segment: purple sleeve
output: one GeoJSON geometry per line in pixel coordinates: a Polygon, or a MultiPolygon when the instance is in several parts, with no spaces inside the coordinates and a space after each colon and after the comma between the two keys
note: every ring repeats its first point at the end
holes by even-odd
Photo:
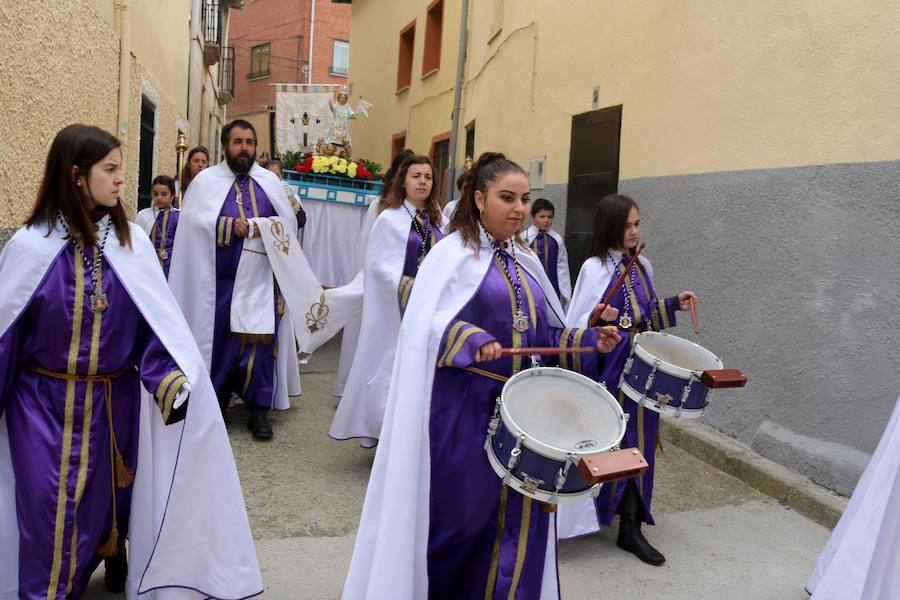
{"type": "Polygon", "coordinates": [[[676,325],[676,312],[679,307],[679,302],[677,297],[670,297],[663,299],[657,299],[655,303],[651,305],[651,322],[654,330],[662,330],[676,325]]]}
{"type": "Polygon", "coordinates": [[[558,328],[550,327],[551,344],[563,348],[591,347],[595,350],[591,352],[559,355],[559,367],[575,371],[591,377],[598,373],[602,364],[602,355],[596,351],[597,343],[599,334],[597,328],[558,328]]]}
{"type": "Polygon", "coordinates": [[[222,247],[231,245],[236,236],[234,230],[235,218],[220,216],[216,223],[216,238],[217,246],[222,247]]]}
{"type": "Polygon", "coordinates": [[[2,417],[12,391],[12,386],[17,374],[18,352],[18,346],[21,339],[21,318],[7,330],[0,339],[0,417],[2,417]]]}
{"type": "Polygon", "coordinates": [[[146,389],[152,393],[161,412],[165,423],[170,424],[178,422],[186,416],[188,401],[184,402],[178,409],[174,409],[173,405],[176,395],[188,380],[157,336],[145,325],[145,341],[140,353],[139,371],[141,380],[146,389]]]}
{"type": "Polygon", "coordinates": [[[296,214],[297,223],[298,225],[298,229],[303,229],[307,221],[306,214],[302,206],[298,206],[296,214]]]}
{"type": "Polygon", "coordinates": [[[484,330],[468,322],[457,319],[451,322],[444,334],[440,347],[437,367],[449,367],[464,368],[474,363],[476,354],[479,348],[486,343],[493,341],[497,341],[495,337],[484,330]]]}

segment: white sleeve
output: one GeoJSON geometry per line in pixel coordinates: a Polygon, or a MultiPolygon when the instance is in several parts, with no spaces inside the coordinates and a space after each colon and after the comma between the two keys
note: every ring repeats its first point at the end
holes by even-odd
{"type": "Polygon", "coordinates": [[[557,276],[559,285],[561,301],[566,307],[572,297],[572,291],[567,250],[561,235],[557,238],[558,248],[558,255],[557,276]]]}
{"type": "Polygon", "coordinates": [[[591,257],[582,265],[566,316],[566,325],[570,327],[585,327],[589,326],[588,320],[595,307],[602,299],[602,295],[608,286],[611,276],[611,271],[596,257],[591,257]]]}

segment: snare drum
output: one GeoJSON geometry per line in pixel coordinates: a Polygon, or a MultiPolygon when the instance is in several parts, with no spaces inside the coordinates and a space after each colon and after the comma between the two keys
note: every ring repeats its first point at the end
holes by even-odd
{"type": "Polygon", "coordinates": [[[615,399],[603,386],[580,374],[554,367],[535,367],[515,374],[505,383],[489,426],[485,449],[491,465],[505,483],[526,496],[548,503],[570,502],[597,495],[601,485],[589,485],[579,471],[578,464],[582,456],[616,448],[625,434],[626,417],[615,399]]]}
{"type": "Polygon", "coordinates": [[[632,352],[625,364],[620,381],[620,388],[627,397],[645,407],[665,415],[691,419],[701,417],[708,403],[712,392],[700,379],[703,371],[723,369],[723,363],[715,354],[694,343],[673,335],[657,332],[642,332],[635,336],[632,352]]]}

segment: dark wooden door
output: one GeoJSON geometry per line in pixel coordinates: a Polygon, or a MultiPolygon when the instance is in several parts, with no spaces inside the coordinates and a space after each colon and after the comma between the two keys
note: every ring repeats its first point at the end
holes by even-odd
{"type": "Polygon", "coordinates": [[[617,192],[619,169],[619,157],[622,105],[618,105],[572,116],[565,240],[573,282],[586,258],[592,234],[596,205],[603,196],[617,192]]]}
{"type": "Polygon", "coordinates": [[[149,207],[151,203],[151,183],[153,176],[153,163],[155,132],[155,108],[144,98],[141,108],[139,154],[138,189],[137,206],[138,210],[149,207]]]}

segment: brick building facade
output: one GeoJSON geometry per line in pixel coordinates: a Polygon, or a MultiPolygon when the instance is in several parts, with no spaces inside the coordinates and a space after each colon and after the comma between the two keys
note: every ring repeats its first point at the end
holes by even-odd
{"type": "Polygon", "coordinates": [[[242,117],[253,123],[259,134],[259,155],[270,152],[270,110],[274,108],[274,93],[271,84],[298,83],[329,84],[346,84],[348,80],[351,4],[329,0],[247,0],[243,10],[233,16],[230,26],[229,43],[235,48],[235,97],[228,109],[229,117],[242,117]]]}

